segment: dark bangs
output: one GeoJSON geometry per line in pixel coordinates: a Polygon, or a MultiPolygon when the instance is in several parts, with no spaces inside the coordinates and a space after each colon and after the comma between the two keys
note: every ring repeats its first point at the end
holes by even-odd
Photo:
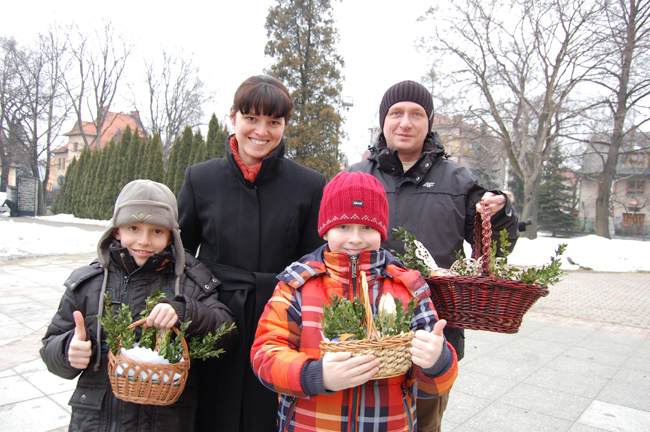
{"type": "Polygon", "coordinates": [[[232,109],[234,113],[238,111],[244,114],[266,115],[275,118],[283,117],[288,123],[293,106],[289,93],[285,86],[275,78],[268,76],[254,76],[249,78],[240,85],[235,94],[232,109]]]}

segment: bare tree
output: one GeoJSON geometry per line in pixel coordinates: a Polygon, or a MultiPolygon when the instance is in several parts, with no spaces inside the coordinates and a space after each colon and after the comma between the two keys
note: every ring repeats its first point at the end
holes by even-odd
{"type": "Polygon", "coordinates": [[[449,56],[460,65],[447,77],[454,80],[456,94],[467,97],[468,112],[502,142],[513,172],[523,183],[522,219],[532,221],[529,233],[534,238],[537,227],[537,198],[543,162],[548,158],[553,142],[557,140],[565,121],[576,116],[575,112],[567,109],[570,96],[578,84],[591,73],[589,62],[594,42],[590,36],[589,28],[599,9],[580,0],[515,0],[510,2],[471,0],[453,4],[452,16],[442,24],[437,14],[430,10],[426,15],[437,23],[436,39],[429,43],[433,52],[449,56]]]}
{"type": "Polygon", "coordinates": [[[63,72],[61,67],[62,57],[65,47],[53,31],[39,37],[38,45],[33,49],[19,49],[15,43],[5,44],[5,50],[2,86],[3,90],[1,97],[3,130],[7,145],[10,146],[14,162],[22,162],[28,165],[32,176],[39,179],[39,212],[44,211],[43,186],[40,173],[44,164],[45,179],[48,177],[51,148],[59,132],[68,110],[60,83],[63,72]],[[11,76],[6,75],[6,71],[11,71],[11,76]]]}
{"type": "Polygon", "coordinates": [[[99,142],[101,136],[106,127],[111,126],[106,124],[107,116],[117,92],[131,49],[125,42],[115,35],[111,24],[107,23],[104,27],[102,34],[96,34],[94,39],[90,39],[79,30],[71,30],[68,34],[68,43],[70,52],[72,56],[71,66],[77,69],[78,73],[74,79],[67,75],[62,78],[63,85],[72,105],[85,147],[95,145],[95,139],[99,142]],[[89,115],[94,128],[95,138],[91,141],[83,130],[83,121],[84,115],[89,115]]]}
{"type": "Polygon", "coordinates": [[[203,112],[203,106],[209,99],[205,91],[203,82],[199,76],[199,71],[190,58],[178,57],[163,51],[162,56],[162,64],[157,65],[150,61],[146,66],[146,78],[148,97],[148,129],[151,134],[160,134],[163,143],[164,155],[168,154],[173,142],[179,137],[186,126],[194,127],[199,125],[203,112]]]}
{"type": "Polygon", "coordinates": [[[14,128],[15,122],[14,118],[16,110],[15,105],[18,99],[19,87],[16,82],[16,62],[14,61],[16,48],[16,42],[11,39],[0,38],[0,146],[0,158],[2,171],[2,175],[0,181],[0,191],[6,191],[10,164],[17,160],[17,151],[18,147],[10,140],[14,135],[14,128]]]}
{"type": "MultiPolygon", "coordinates": [[[[66,41],[62,39],[60,33],[55,30],[50,30],[47,34],[39,37],[39,49],[43,59],[45,68],[43,79],[43,85],[46,96],[41,103],[44,103],[42,120],[44,124],[41,136],[36,137],[37,141],[43,141],[42,149],[38,157],[41,161],[44,153],[44,181],[49,180],[52,148],[56,139],[60,134],[62,125],[67,118],[72,108],[71,104],[62,85],[62,79],[66,72],[65,52],[67,48],[66,41]]],[[[44,191],[41,186],[40,192],[44,191]]]]}
{"type": "Polygon", "coordinates": [[[610,113],[611,129],[607,140],[592,141],[592,149],[600,156],[603,171],[597,176],[597,189],[595,230],[597,235],[610,238],[609,225],[612,186],[617,174],[617,167],[620,155],[624,150],[624,144],[629,136],[634,134],[644,124],[650,121],[648,114],[648,103],[650,92],[650,0],[602,0],[605,8],[604,19],[598,29],[601,40],[599,47],[600,57],[597,68],[599,76],[593,81],[604,89],[607,93],[605,105],[610,113]],[[641,113],[636,119],[629,115],[636,112],[641,113]]]}

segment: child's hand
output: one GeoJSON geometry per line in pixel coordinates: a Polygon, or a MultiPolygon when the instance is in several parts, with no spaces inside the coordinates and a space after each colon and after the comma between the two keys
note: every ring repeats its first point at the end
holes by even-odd
{"type": "Polygon", "coordinates": [[[74,333],[68,349],[68,360],[71,366],[77,369],[85,369],[89,364],[92,352],[91,347],[91,342],[87,340],[84,318],[80,311],[74,311],[73,314],[75,325],[74,333]]]}
{"type": "Polygon", "coordinates": [[[446,325],[446,320],[440,320],[435,323],[433,330],[430,332],[423,330],[417,330],[413,339],[411,348],[412,362],[417,365],[425,369],[432,367],[436,362],[440,356],[445,342],[443,331],[446,325]]]}
{"type": "Polygon", "coordinates": [[[160,303],[156,304],[147,318],[145,325],[148,327],[153,327],[161,329],[169,329],[173,327],[178,320],[178,316],[172,306],[167,303],[160,303]]]}
{"type": "Polygon", "coordinates": [[[351,353],[343,352],[327,352],[323,358],[323,381],[326,389],[332,391],[337,391],[358,386],[363,384],[370,380],[379,370],[380,360],[371,355],[366,355],[353,357],[351,353]]]}

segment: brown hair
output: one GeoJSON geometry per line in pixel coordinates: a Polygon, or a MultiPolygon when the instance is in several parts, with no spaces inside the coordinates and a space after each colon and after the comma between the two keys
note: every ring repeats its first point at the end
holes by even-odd
{"type": "Polygon", "coordinates": [[[270,76],[262,75],[247,78],[238,88],[235,94],[232,109],[232,113],[240,112],[246,114],[267,115],[274,118],[284,117],[286,123],[289,120],[293,106],[293,103],[286,87],[278,80],[270,76]]]}

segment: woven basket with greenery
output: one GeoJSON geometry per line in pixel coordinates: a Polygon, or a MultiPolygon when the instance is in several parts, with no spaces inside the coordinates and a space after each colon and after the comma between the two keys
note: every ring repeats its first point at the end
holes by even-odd
{"type": "MultiPolygon", "coordinates": [[[[108,359],[108,374],[114,396],[124,401],[140,404],[163,406],[172,404],[176,402],[184,390],[188,375],[190,366],[189,348],[185,339],[177,327],[172,328],[180,342],[182,347],[182,358],[179,362],[170,364],[156,364],[136,361],[121,353],[115,354],[109,350],[108,359]]],[[[132,329],[143,325],[146,319],[144,318],[132,323],[128,328],[132,329]]],[[[158,330],[156,338],[156,347],[159,347],[163,332],[158,330]]]]}
{"type": "MultiPolygon", "coordinates": [[[[493,250],[490,218],[482,218],[478,212],[475,227],[472,260],[458,260],[451,268],[452,274],[431,274],[427,279],[431,292],[432,300],[440,317],[446,319],[449,326],[505,333],[516,333],[521,325],[523,317],[536,301],[549,293],[547,286],[558,281],[561,275],[559,256],[563,253],[565,245],[561,245],[552,260],[550,265],[539,268],[532,268],[521,270],[507,264],[506,258],[497,258],[493,250]],[[466,261],[473,262],[476,274],[454,274],[454,270],[459,271],[466,261]]],[[[506,236],[502,235],[501,242],[506,241],[506,236]]]]}
{"type": "Polygon", "coordinates": [[[369,299],[367,279],[365,273],[361,271],[361,300],[364,311],[362,324],[365,328],[367,337],[359,340],[321,341],[320,346],[321,352],[349,352],[355,356],[359,356],[369,354],[374,356],[380,360],[379,372],[372,379],[382,379],[404,375],[412,365],[410,349],[413,332],[387,336],[381,336],[375,325],[369,299]]]}

